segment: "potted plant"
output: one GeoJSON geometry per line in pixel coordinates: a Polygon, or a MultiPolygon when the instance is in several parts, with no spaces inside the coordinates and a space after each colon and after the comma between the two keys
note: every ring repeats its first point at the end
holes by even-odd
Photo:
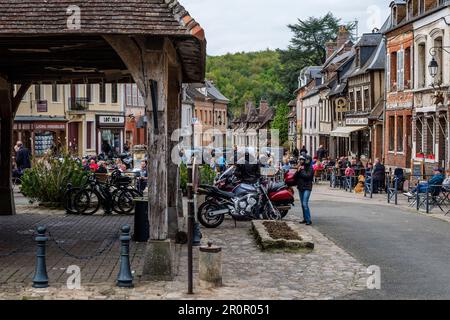
{"type": "Polygon", "coordinates": [[[420,159],[424,159],[425,158],[425,154],[422,152],[416,154],[416,158],[420,159]]]}

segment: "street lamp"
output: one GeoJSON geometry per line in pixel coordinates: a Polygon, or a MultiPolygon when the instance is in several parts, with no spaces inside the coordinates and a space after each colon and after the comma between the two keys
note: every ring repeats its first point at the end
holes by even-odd
{"type": "Polygon", "coordinates": [[[440,51],[445,51],[445,52],[450,54],[450,51],[447,49],[450,49],[450,46],[439,46],[435,47],[431,47],[429,51],[430,55],[432,56],[432,60],[430,62],[428,66],[429,72],[432,77],[435,78],[438,72],[439,65],[435,58],[437,51],[442,50],[440,51]]]}
{"type": "Polygon", "coordinates": [[[439,66],[433,55],[431,62],[430,62],[428,66],[429,72],[431,76],[431,77],[435,78],[438,72],[438,68],[439,66]]]}

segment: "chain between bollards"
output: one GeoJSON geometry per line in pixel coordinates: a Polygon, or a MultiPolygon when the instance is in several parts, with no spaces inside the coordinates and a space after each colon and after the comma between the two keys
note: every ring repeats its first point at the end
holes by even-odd
{"type": "Polygon", "coordinates": [[[38,234],[35,239],[37,243],[36,266],[35,270],[35,274],[33,278],[33,288],[46,288],[49,286],[48,281],[48,276],[46,268],[46,242],[48,241],[48,237],[45,235],[46,231],[46,226],[40,226],[36,229],[38,234]]]}
{"type": "Polygon", "coordinates": [[[130,288],[134,287],[133,282],[133,278],[131,270],[130,262],[129,258],[130,246],[130,239],[131,241],[130,231],[131,229],[129,225],[125,225],[121,227],[122,234],[120,237],[121,244],[120,259],[120,270],[117,279],[117,286],[124,288],[130,288]]]}

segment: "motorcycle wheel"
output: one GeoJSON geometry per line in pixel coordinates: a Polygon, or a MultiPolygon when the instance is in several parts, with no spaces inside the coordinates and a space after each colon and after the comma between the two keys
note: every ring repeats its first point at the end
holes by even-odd
{"type": "Polygon", "coordinates": [[[208,217],[208,213],[209,211],[219,209],[219,206],[215,204],[207,202],[204,202],[198,209],[198,214],[197,212],[198,220],[204,227],[209,228],[216,228],[222,224],[224,220],[224,216],[223,214],[218,216],[212,217],[208,217]]]}

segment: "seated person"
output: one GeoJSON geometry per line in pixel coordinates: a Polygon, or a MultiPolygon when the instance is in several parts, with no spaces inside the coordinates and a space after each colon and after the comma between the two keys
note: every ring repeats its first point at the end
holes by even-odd
{"type": "Polygon", "coordinates": [[[98,170],[99,166],[95,161],[94,159],[91,159],[90,164],[89,166],[91,171],[95,173],[98,170]]]}
{"type": "Polygon", "coordinates": [[[420,183],[408,193],[403,194],[409,198],[410,198],[414,197],[417,192],[420,193],[426,193],[428,189],[433,196],[434,196],[438,195],[441,191],[442,186],[445,179],[445,175],[443,174],[444,170],[441,168],[434,168],[433,171],[433,176],[428,182],[424,182],[420,183]]]}
{"type": "Polygon", "coordinates": [[[345,176],[348,177],[355,176],[355,169],[350,165],[348,165],[345,171],[345,176]]]}
{"type": "Polygon", "coordinates": [[[106,162],[104,161],[99,161],[98,166],[99,164],[99,167],[96,172],[96,173],[103,174],[107,174],[108,172],[106,165],[106,162]]]}

